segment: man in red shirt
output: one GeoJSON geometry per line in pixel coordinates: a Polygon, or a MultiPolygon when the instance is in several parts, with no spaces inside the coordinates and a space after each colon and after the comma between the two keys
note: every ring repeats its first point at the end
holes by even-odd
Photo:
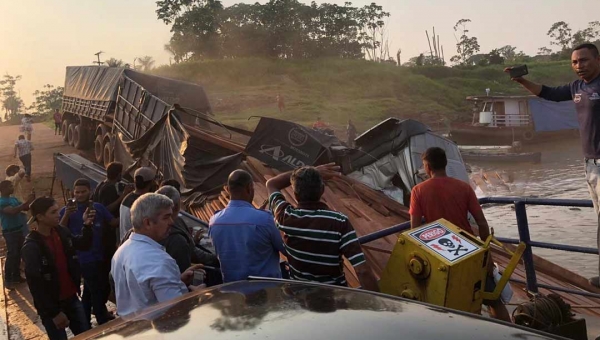
{"type": "Polygon", "coordinates": [[[41,319],[50,340],[67,340],[65,328],[69,327],[75,336],[90,329],[90,324],[85,315],[82,303],[79,299],[81,275],[76,250],[84,251],[92,247],[92,227],[95,215],[93,211],[85,211],[83,219],[84,223],[81,235],[72,235],[68,228],[59,226],[59,206],[52,198],[42,197],[34,200],[30,205],[31,217],[29,223],[37,222],[37,228],[29,233],[22,249],[22,256],[25,263],[25,272],[28,285],[34,301],[34,305],[41,319]]]}
{"type": "MultiPolygon", "coordinates": [[[[421,226],[423,217],[427,224],[443,218],[469,233],[474,234],[468,220],[468,213],[471,213],[479,228],[479,235],[482,240],[486,240],[490,234],[489,227],[475,193],[468,183],[446,176],[447,157],[444,150],[438,147],[433,147],[426,150],[422,155],[423,165],[429,179],[415,186],[412,191],[410,205],[411,229],[421,226]]],[[[490,315],[495,318],[510,322],[510,315],[500,299],[493,301],[484,301],[490,308],[490,315]]],[[[490,256],[485,291],[494,291],[495,283],[493,276],[493,263],[490,256]]]]}

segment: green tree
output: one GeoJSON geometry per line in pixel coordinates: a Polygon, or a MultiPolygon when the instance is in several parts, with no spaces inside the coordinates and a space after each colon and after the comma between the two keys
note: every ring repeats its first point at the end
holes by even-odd
{"type": "Polygon", "coordinates": [[[390,16],[390,13],[383,11],[383,8],[375,3],[371,3],[370,5],[366,5],[358,11],[358,20],[361,26],[361,34],[360,34],[366,56],[368,59],[377,61],[389,59],[389,49],[387,41],[386,23],[385,23],[384,19],[390,16]]]}
{"type": "Polygon", "coordinates": [[[499,65],[504,64],[505,60],[505,59],[502,55],[501,51],[498,49],[494,49],[486,56],[487,64],[492,65],[499,65]]]}
{"type": "Polygon", "coordinates": [[[0,93],[2,97],[2,107],[5,111],[4,120],[9,120],[16,119],[19,109],[25,105],[19,96],[15,89],[17,82],[21,80],[21,75],[14,76],[8,75],[10,74],[5,74],[0,82],[0,93]]]}
{"type": "Polygon", "coordinates": [[[270,0],[266,3],[245,4],[241,3],[225,8],[219,0],[165,0],[157,2],[158,7],[157,14],[159,19],[171,25],[172,37],[165,49],[172,54],[175,62],[179,62],[192,59],[198,60],[212,58],[263,57],[289,59],[324,57],[363,58],[366,53],[369,60],[388,60],[390,56],[384,19],[390,15],[374,3],[360,8],[354,7],[348,2],[342,6],[335,4],[311,2],[310,6],[296,0],[270,0]]]}
{"type": "Polygon", "coordinates": [[[472,21],[469,19],[460,19],[455,25],[453,29],[460,34],[460,38],[457,38],[457,43],[456,45],[458,54],[452,57],[451,60],[454,63],[458,65],[468,65],[471,58],[475,53],[480,51],[480,46],[476,37],[470,37],[466,34],[470,32],[467,28],[467,24],[472,21]]]}
{"type": "Polygon", "coordinates": [[[546,34],[554,40],[551,41],[551,45],[555,45],[560,46],[562,50],[567,50],[571,48],[573,38],[572,34],[572,30],[568,24],[564,21],[560,21],[553,24],[546,34]]]}
{"type": "Polygon", "coordinates": [[[552,54],[552,50],[550,48],[544,47],[540,47],[539,49],[538,47],[538,51],[537,55],[542,56],[550,56],[552,54]]]}
{"type": "Polygon", "coordinates": [[[104,62],[107,66],[112,67],[119,67],[130,68],[130,64],[124,62],[123,60],[114,58],[110,58],[104,62]]]}
{"type": "Polygon", "coordinates": [[[55,110],[61,108],[62,104],[62,99],[64,88],[62,87],[55,87],[49,84],[43,86],[43,90],[37,90],[33,93],[35,100],[33,104],[28,108],[36,114],[51,114],[55,110]]]}
{"type": "Polygon", "coordinates": [[[600,37],[600,21],[593,21],[588,24],[588,27],[582,30],[579,30],[572,35],[572,45],[575,46],[588,42],[592,42],[600,37]]]}
{"type": "Polygon", "coordinates": [[[152,56],[143,56],[145,57],[137,58],[140,64],[141,69],[144,71],[149,71],[154,67],[155,61],[152,56]]]}
{"type": "Polygon", "coordinates": [[[510,45],[506,45],[502,47],[497,49],[496,49],[501,57],[505,59],[503,60],[508,63],[514,62],[515,58],[517,54],[516,49],[516,47],[510,45]]]}

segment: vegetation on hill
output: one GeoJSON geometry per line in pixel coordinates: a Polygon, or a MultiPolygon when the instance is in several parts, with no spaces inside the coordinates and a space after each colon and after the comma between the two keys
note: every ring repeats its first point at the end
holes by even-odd
{"type": "MultiPolygon", "coordinates": [[[[427,123],[437,130],[450,122],[471,120],[470,104],[464,99],[470,95],[484,95],[487,87],[494,94],[527,94],[503,72],[503,65],[494,65],[485,67],[453,68],[439,66],[405,67],[357,59],[278,60],[274,59],[228,59],[192,62],[185,62],[155,69],[154,74],[194,82],[203,85],[210,98],[216,118],[225,123],[252,129],[258,120],[249,118],[253,116],[266,116],[295,121],[302,124],[312,124],[319,116],[339,129],[351,118],[359,130],[363,130],[388,117],[413,118],[427,123]],[[285,100],[285,110],[280,114],[276,98],[279,93],[285,100]]],[[[562,84],[576,79],[567,61],[528,64],[530,74],[529,79],[546,84],[562,84]]]]}

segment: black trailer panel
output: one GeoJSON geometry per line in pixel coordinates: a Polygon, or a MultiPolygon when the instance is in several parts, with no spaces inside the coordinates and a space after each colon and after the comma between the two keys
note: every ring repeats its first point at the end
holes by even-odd
{"type": "Polygon", "coordinates": [[[73,184],[77,179],[82,178],[88,179],[90,181],[92,192],[98,184],[106,178],[105,169],[98,165],[76,154],[66,154],[58,153],[54,155],[54,161],[56,172],[56,178],[62,182],[64,188],[71,190],[73,189],[73,184]]]}

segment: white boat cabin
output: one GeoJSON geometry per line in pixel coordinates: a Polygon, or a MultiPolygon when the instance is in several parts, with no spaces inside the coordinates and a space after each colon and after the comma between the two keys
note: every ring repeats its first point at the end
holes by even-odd
{"type": "Polygon", "coordinates": [[[466,99],[473,102],[473,125],[495,127],[519,127],[532,125],[532,121],[529,109],[529,100],[532,96],[471,96],[466,99]]]}

